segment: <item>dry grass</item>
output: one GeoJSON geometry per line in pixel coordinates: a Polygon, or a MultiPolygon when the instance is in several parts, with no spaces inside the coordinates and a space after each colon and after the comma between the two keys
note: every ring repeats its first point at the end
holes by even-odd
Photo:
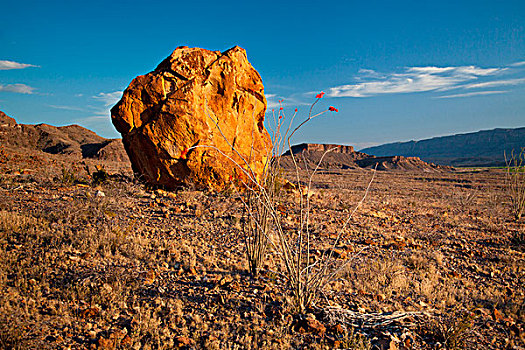
{"type": "MultiPolygon", "coordinates": [[[[280,267],[274,251],[270,250],[258,278],[251,278],[246,260],[240,213],[243,204],[233,195],[185,190],[172,194],[148,190],[121,177],[92,187],[63,182],[60,177],[62,164],[26,164],[23,156],[16,168],[35,169],[31,174],[12,175],[13,164],[1,164],[0,201],[0,348],[75,349],[106,348],[169,349],[178,347],[219,349],[366,348],[393,341],[399,349],[409,343],[413,349],[429,349],[438,347],[493,349],[524,345],[525,305],[523,240],[524,224],[513,219],[506,203],[498,204],[493,201],[501,192],[505,172],[496,170],[467,173],[414,173],[378,172],[367,201],[352,220],[336,248],[338,264],[347,264],[346,269],[325,287],[309,319],[313,328],[301,328],[289,305],[285,278],[278,273],[280,267]],[[366,320],[386,320],[394,314],[428,315],[373,327],[350,327],[325,316],[328,308],[338,308],[366,320]],[[480,191],[466,205],[453,194],[459,188],[466,193],[464,179],[480,191]],[[327,328],[323,333],[314,319],[327,328]],[[96,196],[97,191],[104,191],[105,197],[96,196]]],[[[370,175],[367,170],[348,171],[337,174],[320,174],[313,184],[311,227],[316,257],[330,247],[338,228],[361,197],[370,175]]],[[[283,202],[289,210],[294,210],[294,196],[284,196],[283,202]]],[[[90,182],[87,174],[77,172],[77,177],[90,182]]]]}
{"type": "Polygon", "coordinates": [[[507,170],[506,184],[507,186],[507,192],[510,198],[511,204],[511,210],[516,220],[520,220],[525,211],[525,147],[517,155],[513,153],[510,155],[510,159],[506,158],[507,170]]]}

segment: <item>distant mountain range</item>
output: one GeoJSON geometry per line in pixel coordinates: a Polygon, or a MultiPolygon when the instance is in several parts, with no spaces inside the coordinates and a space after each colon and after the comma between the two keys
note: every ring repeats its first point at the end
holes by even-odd
{"type": "Polygon", "coordinates": [[[504,152],[508,158],[512,151],[520,153],[521,148],[525,147],[525,127],[521,128],[507,129],[498,128],[491,130],[485,130],[471,133],[459,134],[416,141],[390,143],[378,146],[362,149],[361,152],[377,156],[391,156],[418,157],[425,161],[441,165],[460,166],[505,166],[504,152]]]}

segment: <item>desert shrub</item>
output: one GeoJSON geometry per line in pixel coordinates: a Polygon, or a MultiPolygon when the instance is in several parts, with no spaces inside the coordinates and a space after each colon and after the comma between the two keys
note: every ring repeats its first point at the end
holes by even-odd
{"type": "Polygon", "coordinates": [[[5,317],[0,318],[0,349],[11,349],[15,350],[28,348],[26,343],[27,342],[26,335],[23,330],[24,327],[20,324],[20,320],[14,317],[5,316],[5,317]]]}
{"type": "Polygon", "coordinates": [[[420,325],[420,333],[427,336],[427,341],[434,343],[437,348],[452,349],[463,349],[468,348],[467,344],[473,329],[474,323],[474,315],[467,311],[462,312],[457,312],[451,315],[439,315],[429,318],[427,322],[420,325]]]}
{"type": "Polygon", "coordinates": [[[507,192],[511,201],[511,210],[513,215],[516,220],[520,220],[525,211],[525,148],[522,148],[518,155],[512,152],[509,159],[505,156],[506,162],[506,182],[507,192]]]}
{"type": "Polygon", "coordinates": [[[38,222],[35,218],[24,215],[11,211],[1,210],[0,213],[0,231],[6,233],[9,231],[14,232],[18,232],[31,226],[36,224],[38,222]]]}
{"type": "Polygon", "coordinates": [[[514,231],[511,238],[511,243],[518,249],[523,251],[524,249],[525,251],[525,232],[521,231],[514,231]]]}
{"type": "Polygon", "coordinates": [[[355,328],[351,328],[349,332],[345,332],[341,338],[338,342],[339,348],[344,349],[369,350],[372,349],[372,345],[368,339],[363,335],[355,332],[355,328]]]}
{"type": "MultiPolygon", "coordinates": [[[[239,174],[233,183],[239,196],[243,202],[247,219],[245,227],[246,250],[251,272],[255,275],[264,261],[267,245],[271,246],[280,259],[281,273],[286,279],[294,310],[299,313],[304,313],[314,305],[320,292],[325,286],[338,272],[339,268],[334,251],[357,208],[350,213],[328,249],[324,249],[320,257],[315,251],[322,247],[316,247],[312,227],[312,205],[310,196],[312,192],[312,180],[322,163],[325,155],[332,150],[325,151],[314,169],[305,168],[304,173],[292,151],[290,140],[305,124],[329,111],[338,112],[334,106],[315,114],[313,112],[315,106],[325,93],[319,93],[310,108],[307,117],[294,128],[292,124],[297,114],[297,108],[288,126],[284,126],[285,116],[283,107],[279,108],[277,115],[273,114],[274,126],[270,127],[272,135],[272,145],[267,151],[267,161],[262,176],[258,177],[250,165],[250,159],[245,159],[227,138],[216,121],[208,115],[232,150],[242,160],[238,163],[213,146],[199,145],[191,148],[206,147],[212,148],[236,164],[239,174]],[[295,181],[284,184],[279,174],[281,156],[286,148],[290,152],[295,170],[295,181]],[[294,217],[289,221],[281,202],[285,193],[284,187],[287,186],[295,196],[294,204],[289,213],[294,217]]],[[[364,196],[358,205],[363,202],[364,196]]],[[[368,191],[367,186],[365,196],[368,191]]]]}
{"type": "Polygon", "coordinates": [[[247,203],[246,208],[251,208],[249,213],[247,209],[244,212],[244,218],[242,227],[243,235],[245,242],[246,254],[250,272],[255,278],[257,276],[265,260],[268,246],[268,242],[267,238],[270,230],[271,218],[267,208],[259,201],[257,201],[249,192],[246,202],[247,203]]]}
{"type": "Polygon", "coordinates": [[[65,167],[62,167],[61,176],[58,180],[64,184],[65,185],[71,185],[75,183],[76,179],[76,177],[74,171],[65,167]]]}
{"type": "Polygon", "coordinates": [[[109,179],[109,176],[105,169],[101,168],[100,169],[96,171],[91,174],[92,182],[94,185],[98,185],[105,182],[109,179]]]}

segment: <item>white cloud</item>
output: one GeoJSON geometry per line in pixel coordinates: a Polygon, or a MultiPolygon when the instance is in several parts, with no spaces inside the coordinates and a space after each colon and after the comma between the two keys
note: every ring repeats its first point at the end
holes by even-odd
{"type": "Polygon", "coordinates": [[[265,95],[267,102],[267,110],[269,110],[274,109],[279,107],[278,99],[276,94],[265,94],[265,95]]]}
{"type": "Polygon", "coordinates": [[[359,80],[360,80],[368,78],[385,79],[385,75],[383,74],[370,69],[359,69],[359,76],[355,78],[359,80]]]}
{"type": "Polygon", "coordinates": [[[493,81],[480,83],[468,84],[463,86],[463,87],[468,89],[479,88],[484,88],[501,86],[518,85],[524,83],[525,83],[525,78],[515,78],[517,79],[499,80],[493,81]]]}
{"type": "Polygon", "coordinates": [[[452,71],[459,75],[464,75],[470,77],[484,76],[488,76],[498,74],[508,69],[506,68],[481,68],[473,66],[461,66],[459,67],[453,67],[454,69],[452,71]]]}
{"type": "Polygon", "coordinates": [[[70,106],[56,105],[49,105],[47,106],[56,109],[64,110],[77,111],[86,111],[82,108],[70,106]]]}
{"type": "Polygon", "coordinates": [[[287,97],[279,96],[275,94],[265,94],[267,101],[267,112],[271,112],[272,109],[277,109],[281,107],[286,108],[291,108],[293,109],[299,106],[309,105],[312,104],[307,102],[303,101],[304,97],[310,97],[310,93],[306,93],[304,94],[293,94],[287,97]],[[281,104],[278,100],[282,100],[281,104]]]}
{"type": "Polygon", "coordinates": [[[405,69],[409,72],[415,72],[432,74],[436,74],[448,72],[452,71],[455,67],[440,67],[428,66],[426,67],[409,67],[405,69]]]}
{"type": "Polygon", "coordinates": [[[115,92],[106,93],[102,92],[92,97],[97,100],[102,101],[106,107],[109,106],[116,104],[120,99],[122,96],[123,91],[113,91],[115,92]]]}
{"type": "Polygon", "coordinates": [[[454,98],[467,97],[483,95],[499,94],[509,92],[507,91],[477,91],[479,92],[474,92],[457,94],[442,96],[435,97],[440,99],[449,98],[454,98]]]}
{"type": "Polygon", "coordinates": [[[12,61],[4,60],[0,60],[0,70],[7,70],[22,69],[30,67],[40,67],[35,65],[30,64],[20,63],[12,61]]]}
{"type": "Polygon", "coordinates": [[[377,142],[356,142],[351,145],[357,150],[361,150],[367,148],[377,146],[381,144],[377,142]]]}
{"type": "Polygon", "coordinates": [[[101,121],[102,120],[110,120],[110,119],[109,115],[94,115],[83,118],[75,119],[74,122],[76,123],[89,125],[87,124],[96,123],[97,123],[101,121]]]}
{"type": "Polygon", "coordinates": [[[1,85],[0,83],[0,92],[9,92],[27,94],[32,94],[35,89],[35,88],[32,87],[24,84],[15,84],[1,85]]]}
{"type": "Polygon", "coordinates": [[[525,61],[519,61],[521,62],[517,62],[510,65],[512,67],[518,67],[523,66],[525,65],[525,61]]]}
{"type": "Polygon", "coordinates": [[[329,89],[328,96],[333,97],[366,97],[383,94],[406,93],[449,90],[460,87],[461,84],[473,81],[481,77],[496,75],[506,70],[506,68],[481,68],[473,66],[443,67],[437,67],[429,66],[425,67],[406,67],[402,73],[390,73],[386,74],[380,73],[370,70],[360,70],[361,75],[355,78],[360,83],[337,86],[329,89]]]}

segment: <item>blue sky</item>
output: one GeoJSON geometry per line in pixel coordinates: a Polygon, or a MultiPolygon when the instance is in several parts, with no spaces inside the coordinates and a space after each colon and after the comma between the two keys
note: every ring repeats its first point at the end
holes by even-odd
{"type": "Polygon", "coordinates": [[[245,48],[250,61],[262,76],[270,109],[282,98],[286,112],[291,113],[296,107],[303,116],[318,91],[326,93],[318,105],[320,109],[333,105],[339,109],[339,113],[330,113],[309,123],[295,141],[340,143],[355,145],[359,148],[377,144],[495,128],[525,126],[525,1],[282,1],[183,1],[12,1],[0,0],[0,109],[21,123],[46,123],[55,125],[80,124],[106,137],[119,137],[110,122],[109,110],[135,76],[148,73],[179,45],[223,51],[235,45],[245,48]]]}

